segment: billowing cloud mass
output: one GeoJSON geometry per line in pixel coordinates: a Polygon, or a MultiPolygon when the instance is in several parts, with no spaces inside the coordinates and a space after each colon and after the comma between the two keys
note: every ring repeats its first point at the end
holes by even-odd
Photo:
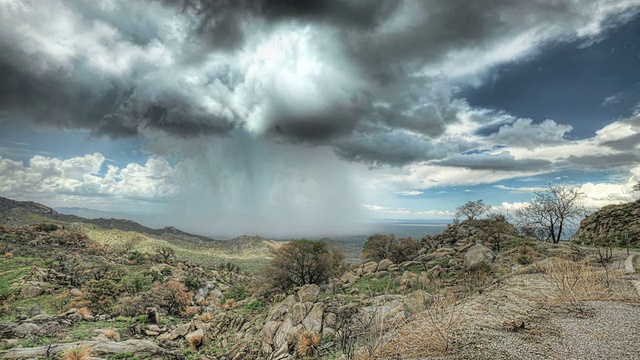
{"type": "MultiPolygon", "coordinates": [[[[216,224],[243,224],[256,231],[291,218],[301,227],[315,229],[365,218],[363,203],[375,201],[374,189],[397,195],[421,195],[421,189],[447,185],[470,185],[576,168],[595,171],[614,166],[624,173],[639,162],[640,127],[637,115],[602,126],[594,137],[572,138],[577,119],[529,119],[495,109],[474,106],[458,94],[461,87],[476,87],[491,80],[500,65],[534,58],[547,46],[578,41],[584,48],[603,40],[610,30],[633,20],[640,10],[640,0],[528,1],[450,1],[340,0],[314,1],[273,0],[237,1],[193,0],[48,0],[0,0],[0,122],[28,124],[37,128],[87,132],[96,137],[138,140],[149,161],[115,168],[100,153],[69,158],[35,156],[26,163],[0,157],[0,189],[8,193],[63,194],[70,196],[103,196],[147,200],[167,199],[174,207],[185,203],[184,222],[199,222],[198,213],[219,220],[216,224]]],[[[603,100],[609,108],[621,94],[603,100]]]]}

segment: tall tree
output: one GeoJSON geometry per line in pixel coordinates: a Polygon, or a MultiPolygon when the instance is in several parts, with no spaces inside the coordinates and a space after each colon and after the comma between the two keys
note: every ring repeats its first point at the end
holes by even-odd
{"type": "Polygon", "coordinates": [[[585,216],[586,212],[583,204],[584,194],[577,189],[565,186],[554,186],[550,185],[543,191],[535,192],[535,196],[530,204],[516,211],[515,215],[519,225],[525,232],[534,236],[541,240],[550,241],[558,244],[567,226],[576,225],[578,220],[585,216]]]}

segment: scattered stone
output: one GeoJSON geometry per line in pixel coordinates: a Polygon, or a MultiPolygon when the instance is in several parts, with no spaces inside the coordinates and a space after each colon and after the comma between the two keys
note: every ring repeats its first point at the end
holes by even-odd
{"type": "Polygon", "coordinates": [[[362,268],[363,270],[363,274],[371,274],[376,272],[378,267],[378,263],[374,261],[372,261],[364,264],[362,268]]]}
{"type": "Polygon", "coordinates": [[[359,278],[359,277],[350,272],[351,271],[347,272],[341,277],[341,281],[345,284],[352,284],[356,282],[359,278]]]}
{"type": "Polygon", "coordinates": [[[32,335],[36,335],[40,330],[40,326],[36,324],[32,323],[23,323],[13,328],[13,337],[20,338],[24,338],[32,335]]]}
{"type": "Polygon", "coordinates": [[[204,334],[203,330],[202,329],[198,329],[198,330],[192,332],[186,335],[185,338],[189,343],[191,346],[196,347],[200,345],[201,345],[204,334]]]}
{"type": "Polygon", "coordinates": [[[36,297],[42,294],[44,290],[41,287],[33,285],[28,285],[28,284],[23,286],[20,292],[19,297],[21,299],[27,299],[36,297]]]}
{"type": "Polygon", "coordinates": [[[160,320],[157,308],[153,307],[148,307],[147,309],[146,307],[146,312],[147,322],[153,324],[158,324],[160,320]]]}
{"type": "Polygon", "coordinates": [[[634,261],[635,255],[629,255],[626,259],[624,263],[625,269],[625,274],[634,274],[636,271],[634,267],[634,261]]]}

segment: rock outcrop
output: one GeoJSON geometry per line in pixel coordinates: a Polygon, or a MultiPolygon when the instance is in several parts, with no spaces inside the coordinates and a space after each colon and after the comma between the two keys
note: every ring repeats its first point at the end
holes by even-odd
{"type": "Polygon", "coordinates": [[[602,237],[615,239],[621,245],[625,244],[624,234],[628,234],[629,238],[629,244],[634,245],[640,243],[640,199],[634,202],[623,204],[606,206],[582,220],[578,230],[572,238],[582,241],[588,241],[596,237],[602,237]]]}

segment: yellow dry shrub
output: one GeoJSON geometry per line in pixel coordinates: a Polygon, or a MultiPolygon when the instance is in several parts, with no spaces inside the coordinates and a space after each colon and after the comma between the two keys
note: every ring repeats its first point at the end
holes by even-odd
{"type": "Polygon", "coordinates": [[[321,342],[321,337],[315,332],[310,330],[306,330],[297,334],[296,351],[298,355],[302,357],[313,356],[317,351],[317,349],[321,342]]]}
{"type": "Polygon", "coordinates": [[[75,347],[70,347],[61,352],[60,358],[63,360],[88,360],[92,357],[91,348],[84,346],[73,346],[75,347]]]}

